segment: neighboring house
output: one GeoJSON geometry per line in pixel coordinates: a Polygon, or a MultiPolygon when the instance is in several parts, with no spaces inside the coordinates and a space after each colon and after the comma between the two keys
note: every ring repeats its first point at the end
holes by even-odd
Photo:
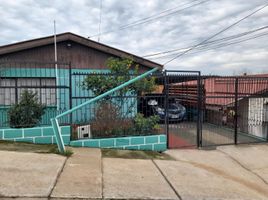
{"type": "MultiPolygon", "coordinates": [[[[267,96],[268,92],[268,74],[260,74],[256,75],[246,75],[237,77],[237,88],[238,108],[237,112],[238,120],[238,131],[239,131],[253,135],[266,139],[268,123],[268,119],[266,118],[268,110],[267,109],[268,100],[267,96]]],[[[207,115],[208,122],[214,122],[214,124],[217,119],[217,123],[223,123],[223,125],[232,126],[234,122],[235,106],[235,77],[220,78],[214,77],[216,78],[209,78],[204,81],[205,88],[206,92],[205,99],[207,112],[213,112],[219,115],[207,115]]]]}
{"type": "Polygon", "coordinates": [[[91,92],[83,91],[80,85],[87,73],[96,72],[107,72],[106,62],[108,58],[112,57],[117,58],[124,58],[129,57],[133,59],[136,64],[139,64],[141,72],[146,71],[152,68],[157,67],[162,68],[163,66],[159,64],[127,52],[108,46],[71,33],[57,34],[57,39],[58,75],[56,79],[56,73],[54,59],[54,36],[45,37],[16,43],[2,46],[0,46],[0,126],[8,125],[7,120],[7,111],[10,105],[18,102],[21,91],[26,88],[37,92],[41,103],[45,104],[47,111],[42,120],[43,124],[51,123],[49,119],[58,113],[69,109],[72,103],[73,106],[80,104],[87,99],[87,97],[92,96],[91,92]],[[72,97],[81,97],[79,98],[70,100],[69,89],[72,85],[72,97]],[[70,72],[73,74],[83,74],[70,76],[70,72]]]}
{"type": "MultiPolygon", "coordinates": [[[[234,124],[235,106],[235,95],[236,91],[235,86],[236,77],[238,81],[237,84],[238,112],[237,111],[238,119],[238,130],[242,132],[251,134],[260,137],[265,138],[268,130],[268,74],[260,74],[256,75],[248,75],[233,77],[235,76],[225,77],[209,76],[204,78],[202,82],[203,106],[205,112],[204,119],[205,122],[212,123],[218,125],[224,125],[233,128],[234,124]]],[[[188,81],[181,83],[175,83],[171,85],[172,91],[170,95],[185,96],[187,97],[183,104],[195,105],[197,97],[197,81],[188,81]],[[190,100],[194,98],[194,102],[190,100]]]]}

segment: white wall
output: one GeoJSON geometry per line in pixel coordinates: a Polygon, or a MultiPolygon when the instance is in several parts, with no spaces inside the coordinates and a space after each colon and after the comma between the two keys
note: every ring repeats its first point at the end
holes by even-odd
{"type": "Polygon", "coordinates": [[[249,101],[249,105],[248,122],[248,126],[249,134],[251,134],[259,137],[266,138],[268,129],[268,108],[267,104],[268,102],[268,98],[250,98],[249,101]]]}

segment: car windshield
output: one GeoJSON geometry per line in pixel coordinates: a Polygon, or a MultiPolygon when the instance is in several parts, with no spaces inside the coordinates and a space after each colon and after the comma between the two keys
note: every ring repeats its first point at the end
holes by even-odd
{"type": "Polygon", "coordinates": [[[174,104],[169,104],[169,109],[178,109],[178,106],[174,104]]]}

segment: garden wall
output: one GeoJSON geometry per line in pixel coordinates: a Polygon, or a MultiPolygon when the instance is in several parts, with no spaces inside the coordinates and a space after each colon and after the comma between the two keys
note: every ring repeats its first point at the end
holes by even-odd
{"type": "MultiPolygon", "coordinates": [[[[120,137],[116,138],[94,139],[86,139],[80,140],[70,141],[70,126],[62,126],[61,131],[63,139],[65,145],[76,147],[106,148],[124,149],[133,150],[146,150],[157,151],[161,152],[167,150],[167,140],[166,135],[162,134],[161,135],[139,136],[120,137]]],[[[56,139],[52,127],[37,127],[33,128],[29,128],[11,129],[13,128],[5,129],[0,129],[0,140],[5,140],[17,142],[28,142],[38,144],[56,144],[56,139]]]]}
{"type": "MultiPolygon", "coordinates": [[[[12,128],[6,129],[0,129],[0,140],[7,140],[17,142],[28,142],[38,144],[56,144],[56,140],[52,127],[37,127],[33,128],[22,128],[16,129],[12,128]]],[[[63,139],[65,145],[68,145],[70,142],[70,126],[61,126],[61,131],[63,139]]]]}
{"type": "Polygon", "coordinates": [[[142,136],[138,136],[122,137],[116,138],[94,139],[87,139],[72,141],[70,142],[70,146],[79,147],[83,147],[102,148],[113,148],[118,149],[139,150],[146,150],[157,151],[161,152],[166,150],[167,148],[167,140],[166,135],[162,134],[160,135],[142,136]]]}

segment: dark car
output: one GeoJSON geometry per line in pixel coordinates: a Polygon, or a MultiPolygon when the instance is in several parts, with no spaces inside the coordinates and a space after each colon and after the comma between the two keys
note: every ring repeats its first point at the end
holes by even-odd
{"type": "MultiPolygon", "coordinates": [[[[176,122],[183,121],[186,117],[186,108],[180,104],[178,103],[170,103],[169,102],[167,111],[168,117],[168,119],[171,123],[171,121],[176,122]]],[[[154,112],[154,114],[159,116],[161,121],[164,121],[165,119],[165,110],[163,105],[159,105],[155,103],[157,102],[153,102],[153,100],[152,100],[147,103],[151,106],[154,112]]]]}

